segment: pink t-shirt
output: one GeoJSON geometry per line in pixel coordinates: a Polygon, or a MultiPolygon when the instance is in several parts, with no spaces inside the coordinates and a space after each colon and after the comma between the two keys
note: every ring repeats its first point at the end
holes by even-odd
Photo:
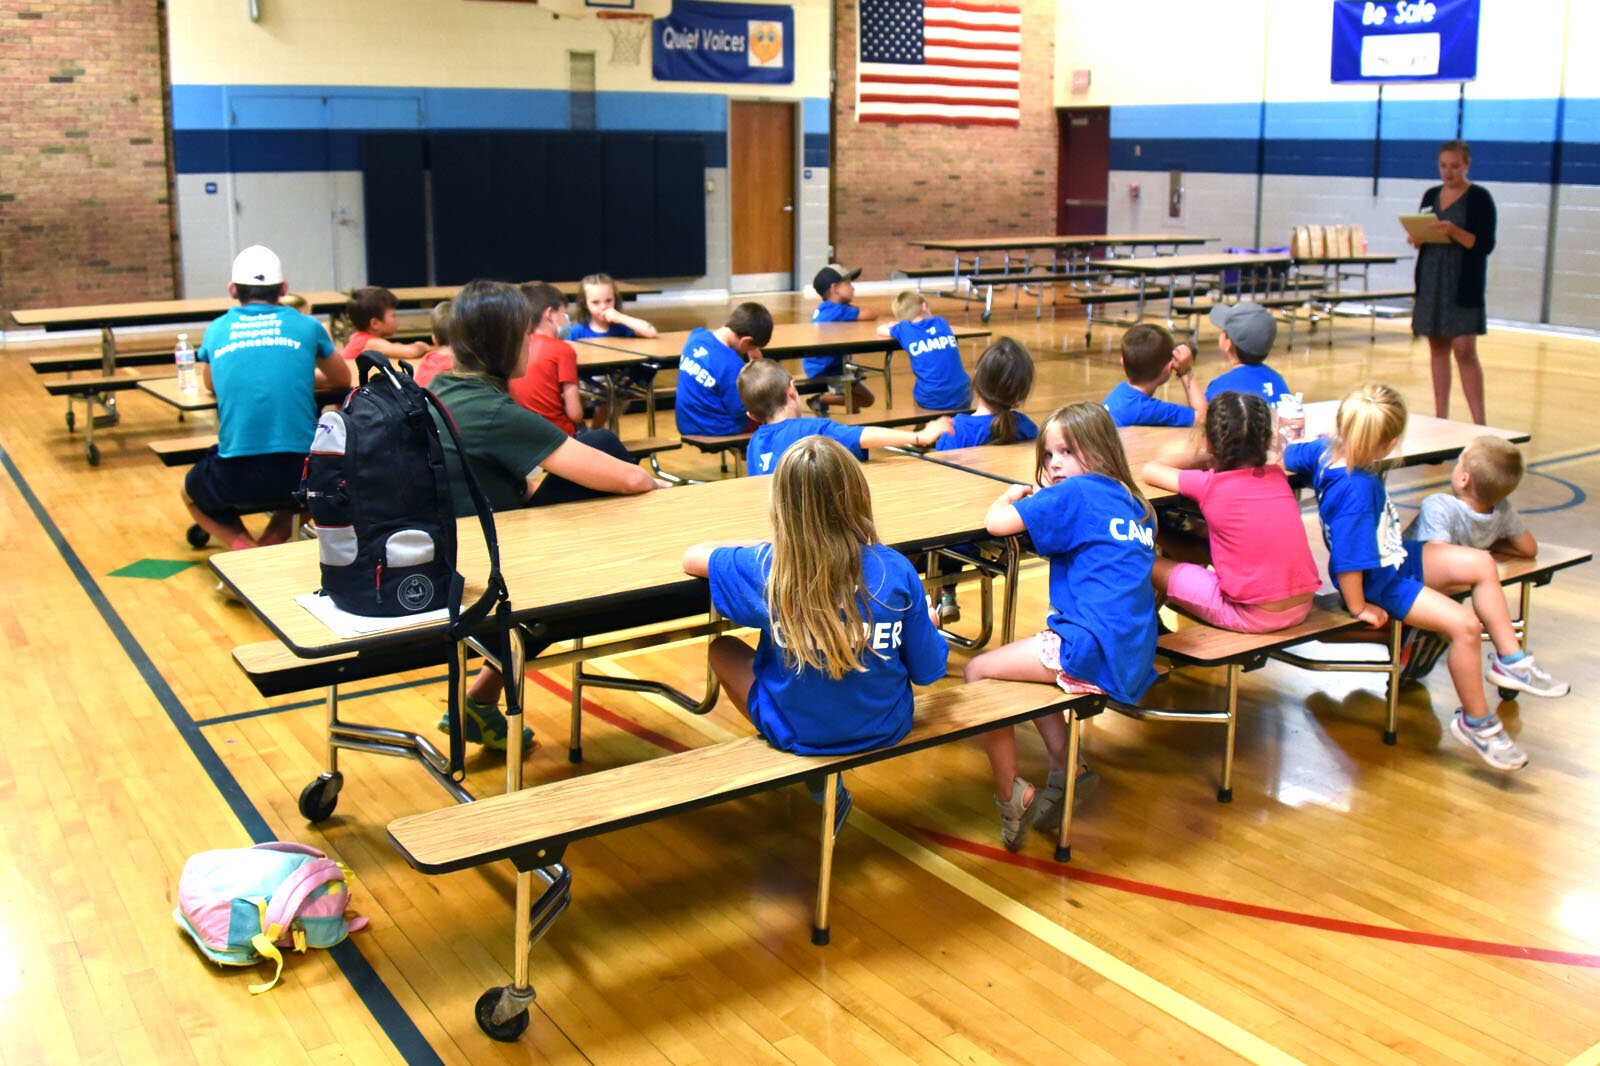
{"type": "Polygon", "coordinates": [[[1249,604],[1270,602],[1314,592],[1322,583],[1310,550],[1297,502],[1281,467],[1273,465],[1224,471],[1183,470],[1179,472],[1179,493],[1197,501],[1208,525],[1213,564],[1223,594],[1236,603],[1249,604]]]}
{"type": "Polygon", "coordinates": [[[430,351],[419,360],[414,371],[414,379],[418,385],[426,387],[437,374],[451,370],[453,366],[453,355],[450,349],[447,347],[430,351]]]}

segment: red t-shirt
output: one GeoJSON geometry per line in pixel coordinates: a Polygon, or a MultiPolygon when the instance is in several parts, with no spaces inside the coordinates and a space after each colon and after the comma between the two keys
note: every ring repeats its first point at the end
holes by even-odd
{"type": "Polygon", "coordinates": [[[371,341],[377,339],[374,335],[364,331],[357,331],[351,335],[342,352],[342,358],[353,361],[364,351],[371,341]]]}
{"type": "Polygon", "coordinates": [[[1179,492],[1198,503],[1208,526],[1213,566],[1222,592],[1235,603],[1247,604],[1272,602],[1316,591],[1321,581],[1309,547],[1299,507],[1282,466],[1272,465],[1223,471],[1183,470],[1179,472],[1179,492]]]}
{"type": "Polygon", "coordinates": [[[574,434],[576,427],[565,411],[562,395],[562,384],[577,382],[577,355],[572,345],[559,339],[535,333],[529,335],[527,369],[525,375],[509,382],[510,395],[521,406],[543,416],[570,436],[574,434]]]}

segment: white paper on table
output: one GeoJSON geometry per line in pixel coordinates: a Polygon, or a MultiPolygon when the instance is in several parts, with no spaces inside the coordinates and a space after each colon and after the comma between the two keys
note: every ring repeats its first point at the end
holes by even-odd
{"type": "Polygon", "coordinates": [[[329,597],[319,592],[296,595],[295,602],[303,608],[341,639],[347,639],[387,632],[448,620],[450,610],[446,608],[405,616],[363,616],[347,612],[337,607],[329,597]]]}

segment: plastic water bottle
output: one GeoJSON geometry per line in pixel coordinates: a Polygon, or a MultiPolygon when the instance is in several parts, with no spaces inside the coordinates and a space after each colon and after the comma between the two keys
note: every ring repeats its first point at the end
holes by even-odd
{"type": "Polygon", "coordinates": [[[189,345],[187,333],[179,333],[174,353],[179,391],[186,393],[195,393],[199,391],[199,383],[195,352],[189,345]]]}
{"type": "Polygon", "coordinates": [[[1300,440],[1304,433],[1305,421],[1303,406],[1303,393],[1286,393],[1280,397],[1276,406],[1279,434],[1285,444],[1300,440]]]}

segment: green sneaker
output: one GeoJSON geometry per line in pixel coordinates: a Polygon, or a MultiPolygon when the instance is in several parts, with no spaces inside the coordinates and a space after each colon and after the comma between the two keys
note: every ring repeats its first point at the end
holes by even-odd
{"type": "MultiPolygon", "coordinates": [[[[498,706],[481,704],[469,696],[465,698],[463,708],[463,735],[467,742],[478,744],[490,749],[504,751],[508,742],[508,721],[498,706]]],[[[522,733],[524,752],[532,750],[535,736],[530,728],[524,727],[522,733]]],[[[436,726],[441,733],[449,734],[448,710],[436,726]]]]}

